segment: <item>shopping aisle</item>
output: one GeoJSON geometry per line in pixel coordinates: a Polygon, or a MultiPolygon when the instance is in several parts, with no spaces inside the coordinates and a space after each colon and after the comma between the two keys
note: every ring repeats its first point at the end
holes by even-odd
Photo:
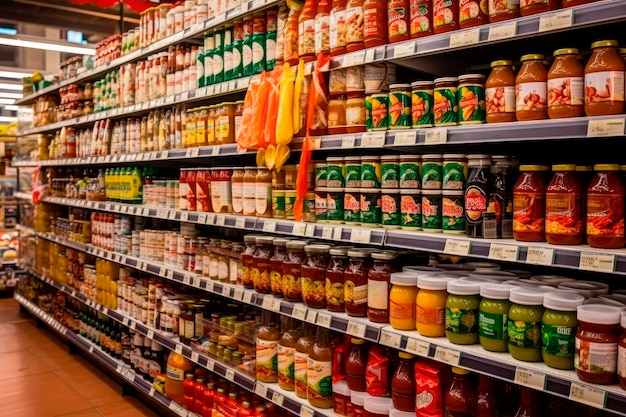
{"type": "Polygon", "coordinates": [[[20,313],[18,303],[11,297],[0,298],[0,381],[4,387],[0,392],[0,417],[100,417],[104,416],[123,417],[159,416],[137,398],[121,395],[121,386],[79,354],[69,355],[68,346],[46,330],[37,328],[35,320],[27,314],[20,313]]]}

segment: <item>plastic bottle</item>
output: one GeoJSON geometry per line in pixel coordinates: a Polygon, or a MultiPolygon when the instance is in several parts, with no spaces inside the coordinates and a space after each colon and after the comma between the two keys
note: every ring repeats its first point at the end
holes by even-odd
{"type": "Polygon", "coordinates": [[[329,331],[323,327],[318,327],[316,335],[316,341],[309,353],[307,364],[307,395],[309,403],[314,407],[325,408],[332,408],[333,405],[331,376],[332,372],[332,357],[333,355],[329,331]]]}
{"type": "Polygon", "coordinates": [[[182,403],[183,397],[183,389],[184,377],[186,373],[193,370],[195,366],[192,362],[174,351],[171,351],[168,357],[166,369],[165,382],[165,391],[167,397],[179,403],[182,403]]]}

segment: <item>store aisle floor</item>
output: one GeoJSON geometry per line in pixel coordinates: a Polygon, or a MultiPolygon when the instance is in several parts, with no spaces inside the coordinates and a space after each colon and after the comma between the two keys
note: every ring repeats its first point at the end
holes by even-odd
{"type": "Polygon", "coordinates": [[[19,311],[19,304],[11,297],[0,298],[0,382],[4,388],[0,392],[0,417],[135,417],[148,416],[153,417],[159,416],[138,399],[132,396],[122,396],[120,384],[101,371],[80,354],[69,355],[68,346],[44,328],[37,328],[35,320],[29,315],[19,311]]]}

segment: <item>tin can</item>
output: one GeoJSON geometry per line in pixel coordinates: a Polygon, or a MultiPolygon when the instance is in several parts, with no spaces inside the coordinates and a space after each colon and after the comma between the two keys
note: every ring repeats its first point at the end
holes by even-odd
{"type": "Polygon", "coordinates": [[[388,123],[389,129],[406,129],[410,128],[412,124],[411,115],[411,101],[410,84],[394,84],[390,86],[389,100],[388,115],[388,123]]]}
{"type": "Polygon", "coordinates": [[[399,188],[403,189],[407,188],[412,189],[416,189],[421,187],[421,170],[422,172],[421,157],[418,155],[400,155],[399,161],[399,188]]]}
{"type": "Polygon", "coordinates": [[[355,224],[360,224],[361,220],[361,211],[360,198],[361,200],[360,190],[357,188],[346,188],[344,193],[343,208],[344,212],[343,219],[346,223],[355,224]]]}
{"type": "Polygon", "coordinates": [[[456,125],[458,121],[458,107],[457,90],[458,79],[455,77],[443,77],[434,80],[434,101],[433,105],[434,121],[434,126],[447,126],[456,125]]]}
{"type": "Polygon", "coordinates": [[[348,156],[344,158],[345,170],[345,186],[348,188],[359,188],[361,185],[361,179],[362,171],[361,162],[362,158],[358,156],[348,156]]]}
{"type": "Polygon", "coordinates": [[[439,190],[422,190],[422,228],[424,231],[435,232],[442,232],[442,192],[439,190]]]}
{"type": "Polygon", "coordinates": [[[396,189],[383,189],[381,192],[381,223],[383,227],[390,228],[399,228],[400,222],[400,190],[396,189]]]}
{"type": "Polygon", "coordinates": [[[427,127],[433,126],[433,94],[434,83],[431,81],[416,81],[410,85],[412,90],[411,96],[412,128],[427,127]]]}
{"type": "Polygon", "coordinates": [[[275,218],[286,218],[285,203],[285,190],[276,189],[272,189],[272,216],[275,218]]]}
{"type": "Polygon", "coordinates": [[[422,156],[422,189],[427,190],[440,190],[442,187],[442,179],[443,175],[442,168],[442,154],[428,154],[422,156]]]}
{"type": "Polygon", "coordinates": [[[486,119],[485,94],[485,75],[479,74],[467,74],[458,77],[459,84],[457,93],[458,107],[458,118],[459,124],[476,124],[485,123],[486,119]]]}
{"type": "Polygon", "coordinates": [[[443,175],[442,184],[442,189],[447,190],[464,190],[468,172],[467,158],[465,154],[444,154],[443,157],[442,171],[443,175]]]}
{"type": "Polygon", "coordinates": [[[367,117],[366,126],[368,131],[387,130],[388,126],[388,117],[389,95],[385,93],[376,93],[368,96],[366,101],[367,113],[367,117]]]}
{"type": "Polygon", "coordinates": [[[399,223],[402,229],[421,230],[422,224],[422,212],[421,189],[402,189],[400,192],[400,221],[399,223]]]}
{"type": "Polygon", "coordinates": [[[465,225],[464,194],[463,190],[443,190],[442,205],[442,227],[443,233],[466,234],[465,225]]]}
{"type": "Polygon", "coordinates": [[[327,164],[323,162],[320,162],[315,164],[315,187],[326,187],[327,185],[327,164]]]}
{"type": "Polygon", "coordinates": [[[327,157],[327,187],[332,188],[345,187],[345,166],[343,157],[327,157]]]}
{"type": "Polygon", "coordinates": [[[328,193],[327,188],[323,187],[315,187],[315,214],[317,223],[326,223],[328,219],[328,211],[327,207],[328,193]]]}
{"type": "Polygon", "coordinates": [[[295,190],[285,190],[285,218],[288,219],[295,219],[294,208],[297,196],[297,194],[295,190]]]}
{"type": "Polygon", "coordinates": [[[380,157],[376,156],[362,156],[361,159],[361,188],[380,188],[381,181],[382,177],[382,170],[381,166],[380,157]]]}
{"type": "Polygon", "coordinates": [[[381,156],[381,188],[385,189],[388,188],[398,188],[399,184],[399,158],[395,155],[381,156]]]}
{"type": "Polygon", "coordinates": [[[360,188],[360,199],[361,221],[362,225],[368,225],[372,226],[381,224],[381,189],[364,188],[360,188]]]}
{"type": "Polygon", "coordinates": [[[343,189],[339,188],[328,188],[327,197],[327,218],[328,222],[333,223],[342,223],[344,218],[344,208],[343,206],[344,202],[343,189]]]}

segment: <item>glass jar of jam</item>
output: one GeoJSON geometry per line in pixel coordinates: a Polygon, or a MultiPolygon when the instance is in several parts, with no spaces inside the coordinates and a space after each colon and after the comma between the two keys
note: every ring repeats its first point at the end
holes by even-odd
{"type": "Polygon", "coordinates": [[[366,126],[367,112],[365,102],[365,96],[364,92],[351,92],[347,94],[347,98],[345,102],[345,131],[348,133],[357,133],[366,131],[366,126]]]}
{"type": "Polygon", "coordinates": [[[554,51],[554,60],[548,72],[547,80],[548,96],[548,115],[551,119],[562,118],[579,117],[584,116],[584,69],[577,57],[579,53],[578,49],[574,48],[565,48],[554,51]]]}
{"type": "Polygon", "coordinates": [[[345,310],[344,299],[344,273],[348,265],[349,259],[347,255],[348,248],[331,248],[329,251],[330,259],[327,267],[325,276],[326,282],[326,306],[327,310],[335,312],[342,312],[345,310]]]}
{"type": "Polygon", "coordinates": [[[513,190],[513,234],[515,239],[519,241],[545,241],[545,193],[546,187],[544,177],[544,167],[539,165],[521,165],[519,169],[520,171],[520,176],[513,190]]]}
{"type": "Polygon", "coordinates": [[[271,293],[276,297],[283,297],[282,286],[282,275],[283,261],[287,255],[286,246],[289,239],[283,238],[274,238],[273,243],[274,249],[273,254],[270,260],[270,275],[271,293]]]}
{"type": "Polygon", "coordinates": [[[527,16],[558,9],[560,6],[560,0],[543,0],[539,1],[531,0],[520,0],[520,12],[521,16],[527,16]]]}
{"type": "Polygon", "coordinates": [[[253,265],[250,271],[250,273],[254,288],[257,292],[264,293],[271,293],[270,273],[271,265],[270,261],[273,251],[273,237],[259,236],[256,239],[256,250],[253,259],[253,265]]]}
{"type": "Polygon", "coordinates": [[[375,252],[371,254],[374,263],[368,272],[367,291],[367,316],[370,321],[378,323],[389,323],[389,300],[390,282],[391,274],[397,271],[396,264],[396,260],[398,256],[397,252],[386,251],[384,252],[375,252]]]}
{"type": "Polygon", "coordinates": [[[346,359],[345,368],[346,380],[351,391],[366,392],[366,381],[365,377],[368,353],[368,345],[364,339],[353,337],[351,339],[350,350],[346,359]]]}
{"type": "Polygon", "coordinates": [[[552,165],[553,176],[546,190],[545,236],[548,243],[555,244],[580,244],[584,236],[584,221],[582,216],[583,210],[582,211],[583,200],[582,202],[583,191],[575,171],[577,167],[573,164],[552,165]]]}
{"type": "Polygon", "coordinates": [[[345,133],[346,127],[346,98],[344,94],[330,95],[327,109],[328,127],[329,134],[340,134],[345,133]]]}
{"type": "Polygon", "coordinates": [[[591,47],[593,51],[585,67],[585,115],[590,116],[612,115],[624,113],[625,107],[624,95],[625,91],[624,78],[624,73],[626,70],[626,65],[618,53],[618,42],[614,40],[606,40],[592,43],[591,47]]]}
{"type": "Polygon", "coordinates": [[[245,235],[244,238],[244,248],[241,254],[242,272],[242,283],[245,288],[254,288],[251,272],[253,265],[254,261],[254,257],[256,250],[256,235],[245,235]]]}
{"type": "Polygon", "coordinates": [[[619,327],[621,311],[618,307],[590,304],[578,306],[577,311],[577,317],[579,325],[575,340],[574,366],[578,377],[583,381],[598,384],[606,385],[615,383],[617,379],[617,361],[618,345],[620,334],[619,327]]]}
{"type": "Polygon", "coordinates": [[[486,122],[490,123],[511,122],[516,121],[515,110],[515,73],[513,69],[513,62],[505,60],[492,61],[490,65],[492,69],[490,74],[486,81],[486,122]]]}
{"type": "Polygon", "coordinates": [[[433,0],[432,4],[433,22],[433,30],[434,34],[438,34],[452,31],[458,29],[459,11],[459,2],[446,0],[433,0]]]}
{"type": "Polygon", "coordinates": [[[285,259],[283,260],[282,275],[282,290],[285,300],[293,302],[302,301],[301,276],[301,267],[305,257],[304,248],[307,244],[307,241],[293,240],[295,241],[288,241],[286,247],[287,251],[285,259]]]}
{"type": "Polygon", "coordinates": [[[516,117],[518,121],[538,120],[548,118],[547,109],[547,70],[543,62],[544,56],[540,54],[528,54],[521,57],[522,64],[516,78],[516,117]]]}
{"type": "Polygon", "coordinates": [[[364,47],[367,48],[378,46],[387,43],[388,32],[387,27],[387,3],[379,0],[365,0],[363,4],[364,24],[363,35],[364,47]]]}
{"type": "Polygon", "coordinates": [[[622,248],[626,242],[624,226],[624,184],[620,174],[619,164],[596,164],[594,167],[595,175],[587,189],[586,224],[586,236],[588,244],[592,247],[608,249],[613,248],[622,248]]]}
{"type": "Polygon", "coordinates": [[[489,22],[492,23],[503,21],[516,18],[520,16],[520,3],[516,2],[501,0],[488,0],[489,22]]]}
{"type": "Polygon", "coordinates": [[[328,263],[328,257],[330,246],[322,244],[312,244],[304,247],[306,257],[301,267],[301,277],[302,297],[304,302],[308,307],[315,308],[324,308],[326,299],[325,288],[325,274],[328,263]]]}
{"type": "Polygon", "coordinates": [[[345,310],[349,316],[358,317],[367,317],[368,287],[368,274],[371,264],[370,251],[358,249],[353,250],[348,250],[347,255],[350,258],[348,266],[345,271],[344,276],[345,281],[344,294],[345,310]]]}

